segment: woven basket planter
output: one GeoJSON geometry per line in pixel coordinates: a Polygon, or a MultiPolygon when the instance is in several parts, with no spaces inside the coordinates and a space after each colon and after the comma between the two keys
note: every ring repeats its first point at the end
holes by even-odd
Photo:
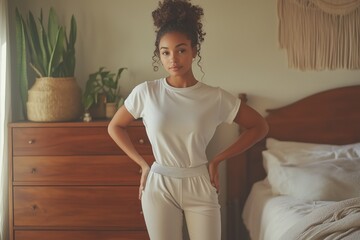
{"type": "Polygon", "coordinates": [[[28,91],[27,114],[28,120],[38,122],[45,122],[68,121],[79,119],[81,114],[81,90],[77,83],[75,78],[54,78],[48,77],[46,78],[37,78],[32,88],[28,91]]]}

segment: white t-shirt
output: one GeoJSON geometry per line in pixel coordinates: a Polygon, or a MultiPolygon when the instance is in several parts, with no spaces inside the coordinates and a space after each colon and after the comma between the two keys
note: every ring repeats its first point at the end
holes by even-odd
{"type": "Polygon", "coordinates": [[[240,106],[240,100],[234,96],[218,87],[212,87],[200,82],[190,87],[184,88],[176,88],[169,85],[164,77],[162,79],[144,82],[135,87],[125,101],[124,105],[134,118],[142,118],[151,144],[156,161],[160,164],[172,167],[195,167],[207,163],[206,148],[214,133],[218,125],[224,122],[232,123],[237,113],[240,106]]]}

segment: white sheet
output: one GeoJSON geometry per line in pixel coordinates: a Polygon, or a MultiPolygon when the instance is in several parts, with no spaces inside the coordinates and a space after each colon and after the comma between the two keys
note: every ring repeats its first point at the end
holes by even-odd
{"type": "Polygon", "coordinates": [[[266,179],[262,181],[255,183],[246,202],[243,213],[243,217],[244,223],[248,230],[252,240],[279,240],[284,233],[304,216],[310,213],[315,209],[328,204],[332,202],[320,201],[307,201],[301,200],[288,196],[276,196],[272,195],[271,187],[266,179]]]}

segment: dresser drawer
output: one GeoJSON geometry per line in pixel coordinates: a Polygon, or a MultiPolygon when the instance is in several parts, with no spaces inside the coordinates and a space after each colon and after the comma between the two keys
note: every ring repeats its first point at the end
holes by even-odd
{"type": "MultiPolygon", "coordinates": [[[[13,156],[22,156],[71,155],[107,155],[124,154],[107,133],[107,127],[52,127],[34,128],[27,127],[23,128],[12,128],[13,148],[13,156]]],[[[128,129],[129,135],[133,143],[140,154],[151,153],[151,146],[147,137],[144,127],[129,127],[128,129]]]]}
{"type": "Polygon", "coordinates": [[[123,230],[145,230],[145,224],[141,210],[141,206],[140,202],[137,198],[139,190],[137,186],[125,186],[119,187],[115,186],[111,187],[110,186],[66,187],[62,186],[56,187],[43,187],[39,186],[23,187],[18,186],[13,188],[14,222],[14,227],[60,227],[64,229],[74,227],[102,227],[109,226],[123,230]]]}
{"type": "MultiPolygon", "coordinates": [[[[139,166],[126,155],[114,156],[105,155],[103,156],[31,156],[27,157],[23,156],[18,156],[13,158],[13,177],[14,185],[23,182],[33,182],[33,183],[46,185],[50,184],[65,185],[75,184],[80,185],[88,184],[99,185],[139,185],[140,177],[141,175],[139,166]]],[[[154,159],[152,155],[143,156],[150,166],[154,159]]]]}
{"type": "Polygon", "coordinates": [[[93,230],[85,231],[33,231],[20,230],[15,232],[15,240],[116,240],[145,240],[150,239],[146,231],[91,231],[93,230]]]}

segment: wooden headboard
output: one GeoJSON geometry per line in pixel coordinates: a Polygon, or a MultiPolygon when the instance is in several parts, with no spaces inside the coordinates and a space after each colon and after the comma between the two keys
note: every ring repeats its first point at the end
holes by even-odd
{"type": "MultiPolygon", "coordinates": [[[[360,142],[360,85],[355,86],[343,87],[321,92],[299,100],[289,105],[276,109],[267,110],[268,115],[265,117],[269,125],[270,129],[267,137],[271,137],[279,140],[331,144],[339,145],[360,142]]],[[[243,239],[246,232],[241,220],[241,213],[246,199],[254,183],[265,178],[265,172],[262,163],[262,151],[265,150],[265,139],[255,145],[239,157],[227,161],[227,183],[228,191],[227,195],[228,211],[228,234],[233,240],[243,239]]]]}

